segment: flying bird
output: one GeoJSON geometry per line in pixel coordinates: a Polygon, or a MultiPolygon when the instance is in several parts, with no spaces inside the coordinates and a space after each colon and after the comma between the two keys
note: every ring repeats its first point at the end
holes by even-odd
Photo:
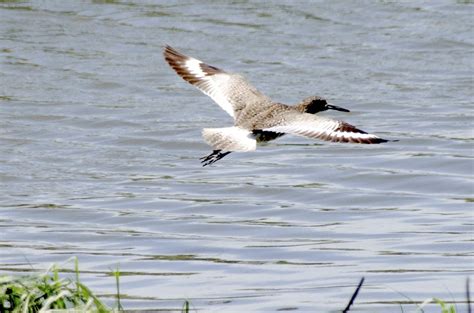
{"type": "Polygon", "coordinates": [[[291,134],[333,142],[372,144],[377,144],[389,141],[372,134],[367,133],[345,122],[315,115],[317,113],[328,110],[335,110],[345,112],[350,111],[329,103],[323,98],[318,96],[311,96],[292,106],[275,102],[259,91],[241,75],[228,72],[181,53],[167,45],[164,50],[165,59],[181,78],[198,88],[202,92],[211,98],[234,119],[234,126],[222,128],[206,128],[201,132],[205,141],[214,150],[208,155],[201,158],[201,163],[206,166],[214,163],[232,152],[246,152],[256,150],[257,143],[270,141],[287,134],[291,134]]]}

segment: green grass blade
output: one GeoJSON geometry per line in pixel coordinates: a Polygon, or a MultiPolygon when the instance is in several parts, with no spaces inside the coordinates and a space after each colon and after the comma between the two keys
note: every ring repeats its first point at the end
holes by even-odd
{"type": "Polygon", "coordinates": [[[74,268],[76,279],[76,291],[78,295],[79,293],[79,289],[78,284],[80,283],[79,276],[79,265],[77,255],[74,259],[74,268]]]}
{"type": "Polygon", "coordinates": [[[434,302],[441,306],[441,312],[444,313],[456,313],[456,310],[454,305],[449,305],[445,303],[446,302],[438,298],[433,298],[434,302]]]}
{"type": "Polygon", "coordinates": [[[93,299],[94,304],[99,313],[106,313],[110,312],[110,311],[105,304],[104,304],[91,292],[89,288],[88,288],[84,285],[82,283],[78,283],[79,288],[80,286],[81,292],[82,293],[84,293],[85,298],[88,299],[93,299]]]}
{"type": "Polygon", "coordinates": [[[189,301],[187,300],[186,299],[183,305],[182,311],[180,312],[185,313],[189,313],[189,301]]]}
{"type": "Polygon", "coordinates": [[[112,275],[115,277],[116,287],[116,296],[117,304],[116,306],[118,311],[123,311],[123,308],[121,304],[120,291],[120,276],[121,274],[119,269],[119,265],[117,263],[117,266],[115,270],[111,270],[112,275]]]}

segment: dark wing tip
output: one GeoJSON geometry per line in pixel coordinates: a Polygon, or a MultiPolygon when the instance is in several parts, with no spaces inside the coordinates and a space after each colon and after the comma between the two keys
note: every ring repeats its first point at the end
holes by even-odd
{"type": "Polygon", "coordinates": [[[349,135],[349,136],[338,137],[334,137],[329,141],[338,142],[348,143],[363,144],[379,144],[391,141],[376,136],[367,138],[363,138],[349,135]]]}
{"type": "MultiPolygon", "coordinates": [[[[185,80],[190,83],[194,85],[198,84],[201,79],[193,73],[189,71],[185,64],[189,59],[194,59],[179,52],[170,46],[166,45],[163,53],[166,61],[176,72],[180,76],[185,80]]],[[[199,66],[204,75],[209,76],[219,73],[225,73],[224,71],[216,67],[207,64],[202,62],[203,61],[195,60],[199,62],[199,66]]]]}
{"type": "Polygon", "coordinates": [[[360,139],[362,140],[358,143],[367,144],[378,144],[387,142],[390,141],[379,137],[374,137],[376,138],[360,139]]]}
{"type": "Polygon", "coordinates": [[[377,144],[394,141],[399,141],[397,140],[389,140],[378,137],[374,135],[368,134],[367,132],[363,131],[352,125],[344,122],[341,122],[340,126],[335,130],[339,132],[344,132],[349,134],[348,136],[333,137],[331,141],[342,142],[352,143],[367,144],[377,144]],[[359,134],[370,135],[370,137],[361,137],[356,135],[359,134]],[[353,136],[349,135],[354,134],[353,136]]]}
{"type": "Polygon", "coordinates": [[[397,142],[400,140],[390,140],[378,137],[374,135],[374,137],[370,138],[348,138],[350,139],[346,142],[356,143],[367,144],[379,144],[389,142],[397,142]]]}
{"type": "Polygon", "coordinates": [[[195,85],[200,81],[197,77],[191,73],[189,71],[185,66],[185,61],[191,58],[179,52],[170,46],[166,44],[163,54],[166,61],[175,72],[183,79],[191,84],[195,85]]]}
{"type": "Polygon", "coordinates": [[[170,65],[175,62],[181,62],[187,59],[188,58],[186,55],[182,54],[170,46],[168,45],[166,45],[163,53],[166,60],[170,65]]]}

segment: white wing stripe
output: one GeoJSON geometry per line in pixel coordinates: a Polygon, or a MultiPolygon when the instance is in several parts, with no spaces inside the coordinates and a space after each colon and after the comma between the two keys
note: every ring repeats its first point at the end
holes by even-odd
{"type": "Polygon", "coordinates": [[[361,140],[380,139],[378,136],[361,132],[341,130],[337,130],[342,126],[342,123],[338,121],[319,118],[316,120],[307,120],[301,121],[287,125],[277,126],[271,127],[263,130],[276,132],[289,133],[310,137],[316,137],[327,140],[332,141],[361,140]]]}
{"type": "Polygon", "coordinates": [[[220,89],[218,85],[215,81],[215,78],[225,78],[222,76],[229,76],[227,75],[217,74],[212,76],[208,76],[201,68],[202,61],[193,58],[189,58],[185,61],[184,65],[190,74],[201,80],[197,85],[201,90],[204,93],[210,97],[223,109],[230,115],[234,118],[234,111],[231,103],[227,99],[220,89]]]}
{"type": "Polygon", "coordinates": [[[343,132],[337,131],[330,134],[335,135],[338,137],[343,137],[358,138],[365,139],[374,138],[378,138],[378,137],[374,135],[361,133],[349,132],[343,132]]]}
{"type": "Polygon", "coordinates": [[[207,74],[203,72],[200,66],[201,63],[202,65],[202,62],[198,60],[193,58],[188,58],[190,59],[187,59],[184,65],[189,71],[192,74],[199,78],[204,78],[206,75],[207,74]]]}

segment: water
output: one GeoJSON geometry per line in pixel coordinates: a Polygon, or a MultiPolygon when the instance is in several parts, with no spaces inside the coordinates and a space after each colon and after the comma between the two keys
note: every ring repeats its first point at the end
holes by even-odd
{"type": "MultiPolygon", "coordinates": [[[[465,278],[473,272],[473,113],[473,5],[467,1],[372,2],[323,1],[261,2],[167,1],[165,5],[154,2],[81,1],[2,1],[0,8],[0,178],[1,274],[45,270],[52,262],[59,263],[78,255],[85,283],[100,294],[112,294],[115,289],[113,278],[105,275],[119,264],[122,275],[123,306],[138,309],[178,309],[186,298],[200,312],[274,312],[280,310],[334,312],[344,307],[362,275],[367,279],[353,309],[358,312],[401,312],[399,302],[418,302],[434,297],[463,302],[465,278]],[[179,78],[162,60],[163,44],[169,44],[210,64],[246,75],[253,84],[276,101],[292,104],[309,95],[322,95],[335,104],[350,109],[352,113],[327,112],[323,115],[342,119],[388,139],[400,139],[397,143],[369,146],[333,144],[286,136],[251,153],[234,153],[210,167],[201,168],[198,158],[211,152],[199,135],[203,127],[227,127],[233,122],[216,104],[179,78]]],[[[403,304],[404,311],[415,311],[415,304],[403,304]]],[[[466,310],[465,304],[457,303],[459,313],[466,310]]],[[[439,307],[429,306],[427,312],[439,312],[439,307]]],[[[104,297],[112,305],[113,296],[104,297]]]]}

